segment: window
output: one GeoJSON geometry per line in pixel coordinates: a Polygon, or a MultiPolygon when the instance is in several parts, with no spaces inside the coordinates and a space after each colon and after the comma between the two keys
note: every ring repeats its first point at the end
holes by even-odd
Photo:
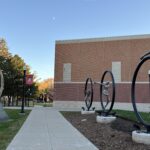
{"type": "Polygon", "coordinates": [[[121,62],[112,62],[112,72],[114,76],[115,82],[118,83],[116,82],[121,82],[121,62]]]}
{"type": "Polygon", "coordinates": [[[71,63],[67,63],[63,64],[63,81],[66,82],[71,82],[71,63]]]}

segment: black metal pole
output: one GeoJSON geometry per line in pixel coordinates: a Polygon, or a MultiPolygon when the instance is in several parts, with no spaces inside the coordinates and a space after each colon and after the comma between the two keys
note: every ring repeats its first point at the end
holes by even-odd
{"type": "Polygon", "coordinates": [[[150,69],[148,73],[149,79],[149,97],[150,95],[150,69]]]}
{"type": "Polygon", "coordinates": [[[24,113],[24,109],[25,95],[25,84],[26,74],[26,70],[24,70],[23,81],[23,96],[22,100],[21,113],[24,113]]]}

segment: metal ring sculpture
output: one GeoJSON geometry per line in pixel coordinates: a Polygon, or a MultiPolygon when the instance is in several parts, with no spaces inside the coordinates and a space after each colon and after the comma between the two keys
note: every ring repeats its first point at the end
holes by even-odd
{"type": "Polygon", "coordinates": [[[0,72],[0,98],[4,89],[4,79],[3,74],[1,69],[0,72]]]}
{"type": "Polygon", "coordinates": [[[113,107],[115,99],[115,82],[114,77],[111,71],[105,71],[101,79],[100,88],[100,100],[102,108],[102,114],[106,116],[109,115],[113,107]],[[108,76],[110,76],[110,81],[108,81],[106,80],[105,82],[105,78],[108,76]],[[104,97],[106,100],[106,104],[104,104],[104,97]],[[108,104],[110,104],[109,108],[108,105],[108,104]],[[111,99],[110,97],[111,95],[111,99]]]}
{"type": "Polygon", "coordinates": [[[134,111],[138,120],[140,121],[140,123],[144,125],[147,130],[147,132],[149,132],[150,134],[150,121],[149,123],[144,120],[144,119],[138,111],[136,103],[136,95],[135,97],[136,91],[135,93],[136,83],[135,85],[137,78],[138,74],[143,64],[149,60],[150,60],[150,52],[146,53],[145,55],[140,58],[141,60],[137,66],[134,73],[132,80],[131,93],[132,104],[134,109],[134,111]]]}
{"type": "Polygon", "coordinates": [[[91,78],[87,78],[86,80],[84,92],[85,98],[84,98],[87,109],[89,111],[92,105],[93,99],[93,86],[92,79],[91,78]]]}

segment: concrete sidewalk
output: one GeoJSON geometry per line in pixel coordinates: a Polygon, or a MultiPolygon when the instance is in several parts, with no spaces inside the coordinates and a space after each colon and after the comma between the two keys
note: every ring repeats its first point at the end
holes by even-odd
{"type": "MultiPolygon", "coordinates": [[[[4,106],[6,107],[3,106],[4,109],[16,109],[21,110],[21,105],[20,107],[10,106],[4,106]]],[[[24,107],[25,110],[31,110],[35,107],[24,107]]]]}
{"type": "Polygon", "coordinates": [[[7,150],[98,150],[98,149],[76,129],[56,110],[52,108],[40,107],[34,107],[32,111],[22,127],[18,133],[14,138],[8,147],[7,150]]]}

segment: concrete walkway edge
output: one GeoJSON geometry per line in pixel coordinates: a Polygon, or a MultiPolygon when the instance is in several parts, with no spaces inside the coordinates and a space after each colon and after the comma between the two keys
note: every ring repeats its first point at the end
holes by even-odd
{"type": "Polygon", "coordinates": [[[99,150],[86,138],[75,128],[56,110],[53,108],[47,107],[34,107],[32,111],[23,125],[8,147],[7,150],[99,150]]]}

